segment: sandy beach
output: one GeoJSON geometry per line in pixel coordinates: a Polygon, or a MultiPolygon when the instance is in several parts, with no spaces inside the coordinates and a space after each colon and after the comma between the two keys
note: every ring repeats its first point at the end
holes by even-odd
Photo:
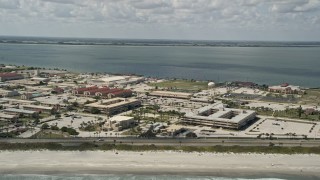
{"type": "Polygon", "coordinates": [[[136,152],[118,151],[117,153],[112,151],[34,151],[2,151],[0,154],[0,173],[3,174],[94,174],[159,174],[196,175],[231,176],[259,176],[263,175],[267,176],[292,175],[303,176],[320,177],[320,155],[302,155],[258,154],[237,154],[215,153],[198,153],[172,152],[168,151],[164,152],[136,152]]]}

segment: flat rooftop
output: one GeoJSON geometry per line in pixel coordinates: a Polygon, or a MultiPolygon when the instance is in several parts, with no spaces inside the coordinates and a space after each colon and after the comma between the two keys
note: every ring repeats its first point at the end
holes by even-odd
{"type": "Polygon", "coordinates": [[[12,119],[13,118],[17,116],[15,115],[10,114],[0,113],[0,114],[0,118],[12,119]]]}
{"type": "Polygon", "coordinates": [[[188,98],[192,96],[192,94],[190,93],[177,92],[167,91],[153,91],[149,93],[151,94],[149,95],[160,96],[164,96],[175,97],[179,97],[188,98]]]}
{"type": "Polygon", "coordinates": [[[129,76],[111,76],[109,77],[103,77],[98,80],[100,80],[106,82],[113,82],[117,81],[124,80],[127,78],[129,78],[129,76]]]}
{"type": "Polygon", "coordinates": [[[29,114],[33,114],[36,112],[34,111],[26,110],[22,109],[10,108],[6,108],[8,109],[4,109],[4,111],[9,112],[20,113],[29,114]]]}
{"type": "Polygon", "coordinates": [[[24,107],[29,108],[41,109],[48,110],[52,110],[52,107],[43,106],[33,105],[23,105],[23,108],[26,108],[24,107]]]}
{"type": "Polygon", "coordinates": [[[17,99],[5,98],[1,98],[0,101],[10,102],[23,103],[30,104],[35,103],[35,101],[21,100],[17,99]]]}
{"type": "Polygon", "coordinates": [[[243,120],[250,116],[256,115],[255,111],[249,110],[245,110],[228,108],[224,108],[222,103],[216,103],[211,105],[210,105],[197,109],[199,110],[188,112],[186,113],[185,117],[205,120],[212,121],[220,121],[230,123],[239,123],[243,120]],[[204,115],[205,114],[211,111],[208,116],[204,115]]]}
{"type": "Polygon", "coordinates": [[[139,100],[131,98],[112,98],[114,99],[103,100],[93,103],[85,105],[85,107],[89,107],[106,108],[111,108],[123,105],[134,102],[138,102],[139,100]]]}
{"type": "Polygon", "coordinates": [[[113,121],[117,121],[118,122],[125,121],[133,119],[133,117],[127,116],[116,116],[112,117],[108,120],[113,121]]]}
{"type": "Polygon", "coordinates": [[[34,100],[38,101],[43,104],[54,105],[60,104],[61,105],[65,105],[64,100],[68,100],[68,98],[69,96],[65,94],[61,95],[53,95],[49,96],[41,97],[34,98],[34,100]]]}

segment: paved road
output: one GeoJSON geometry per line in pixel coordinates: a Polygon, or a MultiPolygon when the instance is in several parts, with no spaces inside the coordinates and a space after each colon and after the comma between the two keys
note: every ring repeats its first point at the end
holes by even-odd
{"type": "Polygon", "coordinates": [[[217,145],[232,146],[269,146],[271,142],[276,146],[282,146],[291,147],[295,146],[310,147],[320,147],[320,140],[273,140],[251,139],[159,139],[129,138],[101,138],[101,142],[96,138],[70,138],[66,139],[0,139],[0,142],[15,143],[28,143],[47,142],[51,142],[60,143],[66,145],[78,144],[88,142],[93,142],[97,144],[112,143],[120,144],[145,145],[152,145],[150,144],[158,145],[162,145],[175,146],[179,145],[184,146],[213,146],[217,145]]]}

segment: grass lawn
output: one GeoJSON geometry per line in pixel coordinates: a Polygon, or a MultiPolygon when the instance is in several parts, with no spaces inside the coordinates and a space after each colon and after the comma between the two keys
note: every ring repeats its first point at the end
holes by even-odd
{"type": "Polygon", "coordinates": [[[208,83],[204,81],[200,81],[182,80],[169,80],[171,81],[167,81],[156,83],[151,83],[148,85],[155,86],[156,86],[160,88],[169,88],[175,90],[173,89],[181,90],[185,90],[190,91],[190,90],[194,91],[207,89],[208,87],[208,83]]]}
{"type": "Polygon", "coordinates": [[[41,138],[45,139],[52,138],[64,138],[69,137],[69,134],[68,133],[64,133],[60,131],[48,130],[43,130],[33,135],[32,138],[37,138],[41,139],[41,138]]]}
{"type": "Polygon", "coordinates": [[[135,128],[130,128],[130,129],[122,133],[122,135],[140,135],[141,133],[142,132],[138,130],[138,127],[133,127],[135,128]]]}
{"type": "Polygon", "coordinates": [[[306,89],[306,94],[302,96],[301,101],[301,103],[307,104],[311,104],[320,105],[320,89],[308,89],[307,91],[306,89]]]}
{"type": "Polygon", "coordinates": [[[52,115],[46,113],[42,113],[40,114],[39,115],[40,120],[41,119],[46,118],[52,115]]]}

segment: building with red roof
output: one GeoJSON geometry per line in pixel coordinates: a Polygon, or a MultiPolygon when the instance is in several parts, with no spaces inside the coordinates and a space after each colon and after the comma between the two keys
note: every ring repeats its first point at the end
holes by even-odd
{"type": "Polygon", "coordinates": [[[98,87],[96,86],[92,86],[90,87],[78,88],[72,91],[72,94],[77,95],[83,95],[85,91],[88,91],[98,89],[98,87]]]}
{"type": "Polygon", "coordinates": [[[2,82],[10,80],[15,80],[21,79],[25,78],[21,75],[16,73],[0,73],[0,82],[2,82]]]}
{"type": "Polygon", "coordinates": [[[303,94],[305,91],[298,86],[289,85],[288,83],[283,83],[283,84],[276,86],[270,86],[268,89],[269,92],[277,93],[288,94],[303,94]]]}

